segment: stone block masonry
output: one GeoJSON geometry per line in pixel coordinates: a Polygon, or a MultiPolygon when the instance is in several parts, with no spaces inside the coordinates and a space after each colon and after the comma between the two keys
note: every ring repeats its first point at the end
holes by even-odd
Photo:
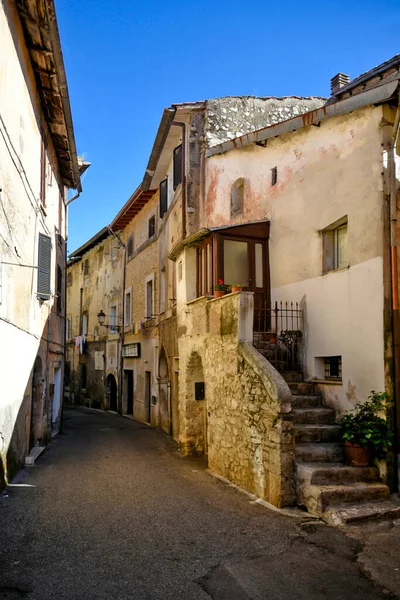
{"type": "Polygon", "coordinates": [[[278,507],[289,505],[294,502],[294,444],[291,419],[291,393],[285,381],[266,359],[252,347],[253,296],[249,293],[227,295],[219,299],[209,300],[201,298],[187,305],[187,310],[180,312],[181,327],[178,341],[180,361],[180,447],[186,453],[207,452],[210,469],[278,507]],[[197,382],[204,382],[205,399],[196,399],[196,386],[197,382]]]}

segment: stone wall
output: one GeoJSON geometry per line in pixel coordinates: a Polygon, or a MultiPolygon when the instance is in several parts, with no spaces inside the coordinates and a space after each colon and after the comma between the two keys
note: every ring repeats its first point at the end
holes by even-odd
{"type": "Polygon", "coordinates": [[[294,443],[291,418],[291,395],[287,384],[267,360],[252,347],[253,297],[252,293],[238,293],[211,300],[203,298],[188,303],[184,311],[179,311],[178,339],[180,371],[179,388],[180,428],[179,443],[184,453],[207,452],[210,469],[276,506],[290,505],[294,500],[294,443]],[[201,381],[202,376],[205,386],[205,400],[195,400],[195,383],[201,381]]]}

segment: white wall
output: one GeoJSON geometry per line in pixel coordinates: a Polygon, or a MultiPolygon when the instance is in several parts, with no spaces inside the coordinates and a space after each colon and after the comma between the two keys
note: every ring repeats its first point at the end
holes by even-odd
{"type": "MultiPolygon", "coordinates": [[[[56,254],[55,227],[59,227],[59,188],[56,177],[55,156],[49,141],[49,146],[46,191],[46,207],[43,212],[40,207],[40,178],[41,136],[38,123],[41,117],[39,109],[36,113],[32,102],[38,106],[34,78],[24,46],[22,33],[11,2],[0,3],[0,37],[1,41],[0,64],[0,189],[0,263],[0,278],[1,282],[0,301],[0,370],[2,385],[0,397],[0,434],[4,441],[3,454],[7,451],[38,349],[41,336],[55,300],[55,298],[40,303],[36,295],[37,283],[37,259],[39,231],[52,237],[52,255],[51,286],[53,292],[56,284],[56,254]],[[26,267],[6,265],[3,263],[15,263],[29,265],[26,267]],[[5,6],[11,6],[9,14],[5,15],[5,6]],[[10,26],[15,34],[13,39],[10,26]]],[[[60,342],[62,331],[54,325],[59,318],[55,317],[51,324],[53,341],[60,342]]],[[[65,227],[65,210],[62,211],[61,234],[65,227]]],[[[29,437],[29,421],[24,431],[29,437]]]]}

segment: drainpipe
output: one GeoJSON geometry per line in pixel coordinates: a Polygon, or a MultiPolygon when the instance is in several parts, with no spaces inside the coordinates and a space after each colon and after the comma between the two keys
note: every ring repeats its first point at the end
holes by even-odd
{"type": "Polygon", "coordinates": [[[400,110],[400,95],[391,137],[389,153],[390,183],[390,250],[391,274],[392,327],[393,335],[393,352],[395,395],[394,409],[395,437],[395,475],[397,482],[398,492],[400,495],[400,335],[398,273],[397,227],[397,215],[398,211],[397,204],[396,155],[396,150],[399,138],[400,110]]]}
{"type": "Polygon", "coordinates": [[[172,121],[170,125],[181,127],[182,131],[182,240],[186,239],[186,124],[182,122],[172,121]]]}
{"type": "Polygon", "coordinates": [[[116,238],[123,248],[124,253],[123,260],[123,274],[122,297],[122,309],[121,314],[122,322],[121,326],[120,345],[120,358],[119,365],[120,363],[119,378],[119,387],[117,405],[117,412],[122,415],[123,389],[123,351],[125,336],[125,300],[126,278],[126,266],[127,262],[126,251],[126,245],[122,241],[119,235],[114,232],[109,225],[108,229],[111,234],[116,238]]]}

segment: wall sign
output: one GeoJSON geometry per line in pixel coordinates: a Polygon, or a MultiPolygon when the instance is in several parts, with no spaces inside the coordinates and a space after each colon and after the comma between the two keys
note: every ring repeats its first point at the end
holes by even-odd
{"type": "Polygon", "coordinates": [[[126,357],[140,357],[141,353],[141,344],[139,343],[130,343],[132,344],[128,344],[124,345],[123,350],[123,356],[126,357]]]}

